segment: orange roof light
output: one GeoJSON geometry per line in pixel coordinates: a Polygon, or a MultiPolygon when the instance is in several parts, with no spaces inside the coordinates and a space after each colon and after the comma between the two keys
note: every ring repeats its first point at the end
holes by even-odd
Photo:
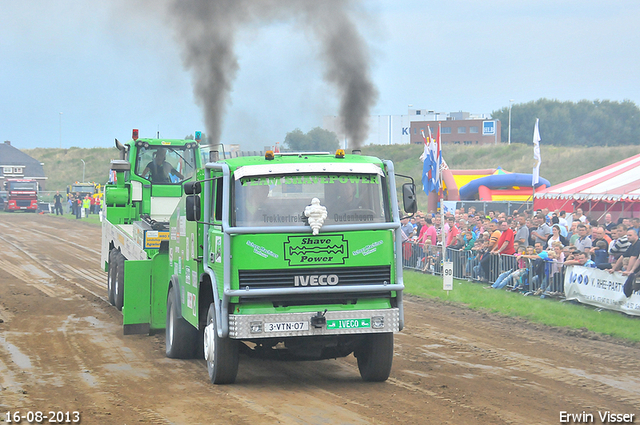
{"type": "Polygon", "coordinates": [[[138,129],[133,129],[132,132],[132,139],[135,141],[139,138],[138,133],[138,129]]]}
{"type": "Polygon", "coordinates": [[[337,149],[335,155],[336,158],[343,158],[345,157],[345,153],[343,149],[337,149]]]}
{"type": "Polygon", "coordinates": [[[265,154],[265,159],[268,160],[273,160],[274,158],[274,152],[270,150],[267,150],[265,154]]]}

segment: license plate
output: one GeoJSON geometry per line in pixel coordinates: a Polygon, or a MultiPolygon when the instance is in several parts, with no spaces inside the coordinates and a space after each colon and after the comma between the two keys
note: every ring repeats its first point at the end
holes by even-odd
{"type": "Polygon", "coordinates": [[[367,328],[371,328],[371,319],[367,318],[365,319],[353,319],[331,320],[327,320],[327,329],[331,330],[340,329],[348,329],[367,328]]]}
{"type": "Polygon", "coordinates": [[[297,322],[286,322],[264,323],[264,332],[271,332],[294,331],[302,331],[309,330],[309,321],[299,321],[297,322]]]}

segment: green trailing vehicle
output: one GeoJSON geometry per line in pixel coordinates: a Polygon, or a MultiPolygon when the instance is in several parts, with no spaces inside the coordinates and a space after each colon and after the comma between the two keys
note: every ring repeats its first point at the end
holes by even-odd
{"type": "MultiPolygon", "coordinates": [[[[134,201],[130,184],[142,177],[129,169],[140,169],[137,141],[131,141],[128,158],[111,162],[118,180],[105,186],[106,220],[103,229],[103,265],[109,272],[110,301],[122,308],[125,333],[145,333],[165,328],[167,357],[175,358],[195,358],[204,356],[212,384],[233,383],[238,372],[239,353],[283,360],[315,360],[342,357],[355,353],[362,378],[367,381],[385,381],[390,373],[393,354],[393,334],[404,327],[400,219],[393,163],[375,158],[338,151],[334,154],[320,153],[273,154],[218,160],[214,151],[203,166],[199,148],[183,141],[184,153],[193,148],[194,172],[172,183],[143,182],[142,201],[134,201]],[[155,200],[156,189],[159,197],[169,197],[175,204],[169,218],[153,217],[158,232],[164,232],[156,248],[144,244],[158,236],[146,221],[141,224],[133,217],[137,212],[154,216],[152,208],[134,204],[155,200]],[[119,188],[121,198],[110,200],[110,188],[119,188]],[[137,248],[137,256],[128,256],[127,246],[137,248]],[[150,185],[151,194],[145,199],[145,187],[150,185]],[[128,188],[130,202],[126,202],[124,188],[128,188]]],[[[404,211],[415,212],[415,187],[413,182],[403,184],[404,211]]],[[[150,146],[160,142],[147,140],[150,146]]]]}

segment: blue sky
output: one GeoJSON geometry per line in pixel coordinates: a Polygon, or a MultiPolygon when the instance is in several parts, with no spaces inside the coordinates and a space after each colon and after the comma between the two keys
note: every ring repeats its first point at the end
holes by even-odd
{"type": "MultiPolygon", "coordinates": [[[[365,0],[357,15],[357,24],[370,49],[372,77],[380,95],[370,114],[406,114],[408,105],[442,112],[463,111],[488,114],[509,104],[509,98],[520,104],[545,97],[562,100],[628,99],[640,105],[640,26],[640,2],[623,0],[608,3],[597,1],[461,1],[365,0]]],[[[0,138],[22,149],[38,147],[112,147],[114,138],[129,140],[132,128],[139,128],[141,137],[183,137],[198,130],[205,131],[202,111],[193,94],[191,74],[183,68],[179,46],[174,42],[172,30],[155,12],[132,7],[128,1],[90,2],[79,0],[1,0],[0,29],[0,138]]],[[[322,78],[323,68],[317,56],[317,46],[296,23],[281,22],[271,25],[255,25],[239,32],[236,49],[240,66],[223,121],[223,143],[240,143],[243,149],[259,149],[283,140],[287,132],[297,128],[307,131],[322,124],[322,115],[337,115],[339,97],[322,78]]]]}

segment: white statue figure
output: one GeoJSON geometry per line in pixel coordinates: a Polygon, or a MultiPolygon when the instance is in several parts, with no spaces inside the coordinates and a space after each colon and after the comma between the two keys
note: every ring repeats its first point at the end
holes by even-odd
{"type": "Polygon", "coordinates": [[[308,216],[308,221],[314,235],[318,235],[319,231],[327,217],[327,212],[326,207],[322,206],[318,198],[313,198],[310,205],[305,208],[304,213],[307,218],[308,216]]]}

